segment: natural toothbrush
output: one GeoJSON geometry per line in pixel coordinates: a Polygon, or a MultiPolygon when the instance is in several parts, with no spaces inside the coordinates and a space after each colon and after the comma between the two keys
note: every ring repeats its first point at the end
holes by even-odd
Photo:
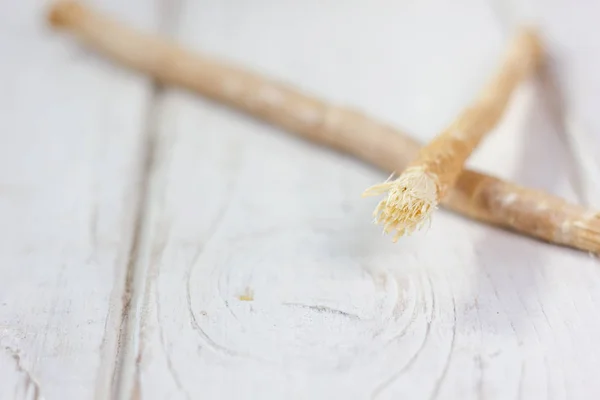
{"type": "Polygon", "coordinates": [[[452,124],[430,142],[420,149],[418,155],[401,174],[397,179],[376,185],[366,190],[364,195],[375,195],[386,194],[375,210],[376,221],[383,224],[385,233],[395,230],[394,240],[403,235],[411,233],[427,221],[433,211],[455,184],[464,167],[465,162],[484,137],[500,120],[512,94],[521,81],[531,73],[540,63],[542,57],[541,44],[535,33],[528,29],[522,29],[514,39],[510,46],[500,69],[472,104],[459,115],[452,124]]]}
{"type": "MultiPolygon", "coordinates": [[[[186,88],[286,129],[312,141],[344,151],[388,171],[403,171],[419,151],[420,145],[408,136],[394,128],[370,118],[360,112],[331,105],[301,92],[292,87],[241,68],[232,66],[186,50],[169,41],[139,32],[77,2],[57,2],[50,8],[49,18],[52,24],[69,30],[89,45],[113,59],[134,69],[149,74],[161,82],[186,88]]],[[[494,177],[463,169],[454,185],[447,188],[448,194],[442,198],[442,205],[460,214],[549,242],[598,253],[600,249],[600,217],[596,213],[546,193],[521,187],[494,177]]]]}

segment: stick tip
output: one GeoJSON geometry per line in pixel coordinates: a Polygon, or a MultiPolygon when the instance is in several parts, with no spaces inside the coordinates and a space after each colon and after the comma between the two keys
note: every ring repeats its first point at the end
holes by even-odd
{"type": "Polygon", "coordinates": [[[384,232],[396,231],[392,241],[397,242],[399,237],[407,235],[420,228],[430,220],[431,213],[438,207],[437,181],[421,168],[409,168],[395,181],[380,184],[368,189],[364,194],[371,195],[380,194],[387,192],[386,196],[378,205],[374,211],[375,222],[384,225],[384,232]]]}
{"type": "Polygon", "coordinates": [[[79,14],[83,11],[83,7],[80,3],[76,1],[66,0],[58,0],[60,1],[53,2],[50,7],[47,15],[47,19],[51,26],[56,27],[60,27],[68,25],[70,21],[72,21],[75,16],[79,14]]]}
{"type": "Polygon", "coordinates": [[[529,24],[524,24],[518,29],[517,42],[517,47],[523,51],[533,56],[534,65],[537,67],[543,64],[543,59],[544,59],[546,50],[543,41],[540,30],[535,25],[529,24]]]}

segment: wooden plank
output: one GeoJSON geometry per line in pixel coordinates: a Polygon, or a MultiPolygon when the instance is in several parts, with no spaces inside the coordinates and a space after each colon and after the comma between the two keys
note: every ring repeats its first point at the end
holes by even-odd
{"type": "MultiPolygon", "coordinates": [[[[150,193],[153,200],[148,203],[136,291],[137,325],[127,343],[131,346],[123,394],[137,393],[143,398],[364,399],[489,398],[596,398],[600,393],[598,380],[600,352],[594,344],[600,325],[594,316],[600,297],[600,277],[596,260],[583,253],[555,247],[465,220],[440,210],[430,229],[393,245],[370,221],[375,201],[359,197],[363,189],[387,176],[350,158],[313,146],[190,94],[169,90],[161,103],[150,193]]],[[[258,1],[252,2],[187,1],[182,9],[178,39],[187,45],[244,64],[289,81],[334,101],[354,105],[405,128],[425,141],[442,128],[473,95],[496,64],[506,34],[492,7],[478,1],[442,2],[349,1],[342,3],[258,1]]],[[[577,200],[570,159],[543,101],[543,88],[533,81],[521,89],[504,123],[469,163],[476,167],[577,200]]]]}
{"type": "MultiPolygon", "coordinates": [[[[3,55],[0,67],[0,272],[0,398],[80,399],[109,398],[123,304],[123,288],[137,210],[145,135],[145,120],[151,92],[147,79],[114,66],[84,50],[67,37],[49,30],[45,22],[46,1],[3,2],[0,6],[0,47],[3,55]]],[[[99,2],[108,11],[118,13],[130,23],[149,29],[154,25],[154,8],[142,0],[124,2],[111,0],[99,2]]]]}

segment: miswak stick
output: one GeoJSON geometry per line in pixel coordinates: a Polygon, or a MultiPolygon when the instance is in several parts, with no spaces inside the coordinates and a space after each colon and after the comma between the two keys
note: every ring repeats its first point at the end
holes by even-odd
{"type": "Polygon", "coordinates": [[[533,30],[522,28],[513,40],[505,56],[503,65],[472,104],[459,114],[453,123],[429,143],[420,149],[418,155],[401,174],[397,179],[373,186],[364,192],[364,196],[386,194],[375,210],[376,221],[383,224],[385,233],[395,230],[394,242],[402,235],[411,233],[428,221],[431,214],[457,180],[467,159],[477,147],[487,133],[493,129],[503,115],[512,93],[522,80],[539,65],[542,57],[542,45],[533,30]]]}
{"type": "MultiPolygon", "coordinates": [[[[160,82],[185,88],[237,109],[294,133],[303,138],[348,153],[388,171],[403,170],[419,152],[420,144],[400,131],[354,110],[335,106],[301,92],[293,87],[249,71],[188,51],[164,39],[139,32],[76,2],[58,2],[50,8],[49,19],[53,25],[68,30],[96,50],[133,69],[150,75],[160,82]]],[[[443,206],[465,216],[545,241],[592,252],[600,252],[600,217],[580,206],[571,204],[557,197],[538,191],[521,187],[475,171],[463,170],[442,201],[443,206]]]]}

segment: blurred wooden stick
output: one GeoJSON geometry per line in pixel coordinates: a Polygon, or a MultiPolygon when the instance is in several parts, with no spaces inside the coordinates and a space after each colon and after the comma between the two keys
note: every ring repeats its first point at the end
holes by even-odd
{"type": "MultiPolygon", "coordinates": [[[[120,23],[77,2],[56,2],[51,8],[48,17],[53,26],[69,30],[86,44],[109,57],[133,69],[148,74],[161,82],[186,88],[276,125],[307,139],[346,152],[388,171],[403,171],[419,151],[420,145],[405,134],[356,111],[334,106],[297,90],[293,87],[246,70],[186,50],[162,38],[142,33],[120,23]]],[[[541,191],[524,188],[497,178],[469,170],[464,170],[442,201],[443,206],[465,216],[549,242],[596,253],[600,252],[600,218],[598,214],[541,191]]]]}

